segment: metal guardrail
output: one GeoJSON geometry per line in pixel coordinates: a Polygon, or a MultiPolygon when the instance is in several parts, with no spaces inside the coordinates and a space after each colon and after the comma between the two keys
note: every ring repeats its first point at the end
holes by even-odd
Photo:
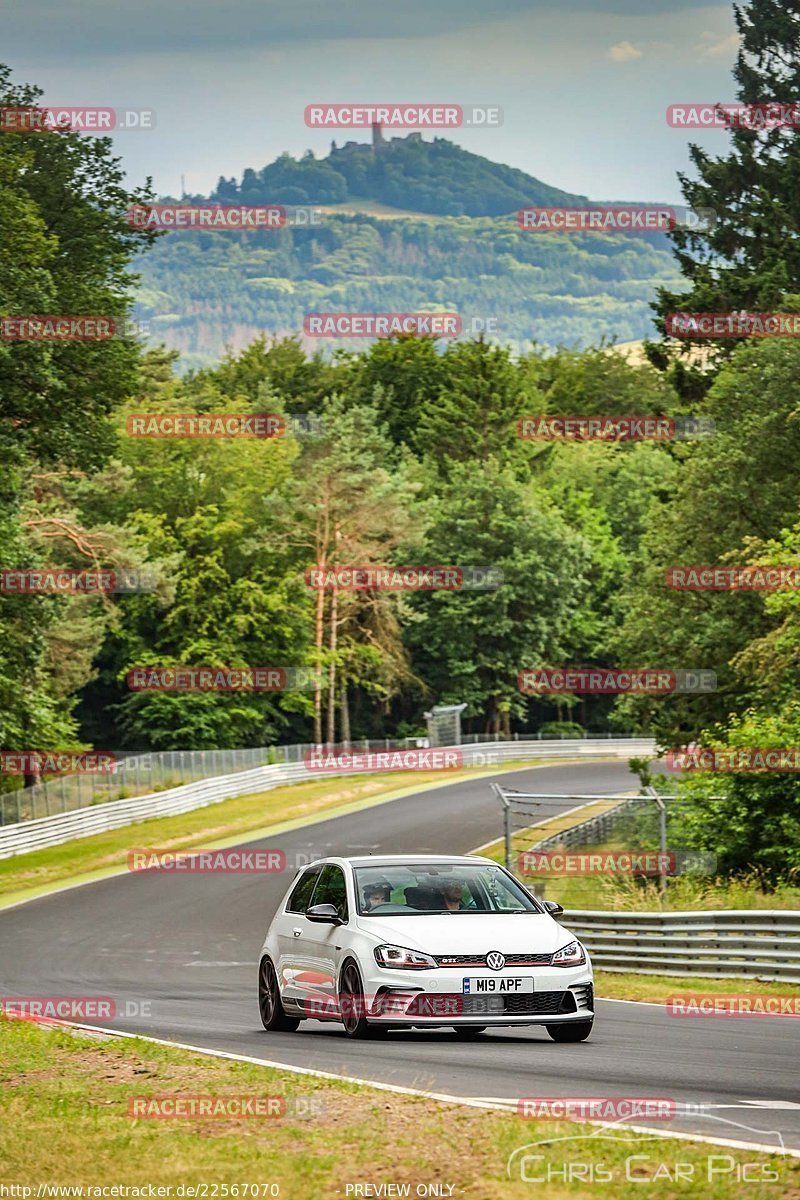
{"type": "MultiPolygon", "coordinates": [[[[188,784],[150,795],[113,801],[0,827],[0,860],[156,817],[174,815],[240,796],[270,790],[283,784],[324,778],[320,771],[307,768],[303,763],[269,765],[188,784]]],[[[606,757],[625,758],[655,753],[655,743],[648,739],[596,739],[576,740],[566,739],[555,741],[511,742],[458,747],[467,766],[496,766],[515,759],[606,757]]],[[[326,772],[330,776],[364,773],[357,767],[326,772]]],[[[410,781],[415,772],[408,771],[410,781]]]]}
{"type": "Polygon", "coordinates": [[[607,971],[723,978],[744,977],[766,981],[800,983],[800,911],[755,909],[682,912],[616,912],[568,910],[564,918],[567,926],[586,945],[595,966],[607,971]]]}

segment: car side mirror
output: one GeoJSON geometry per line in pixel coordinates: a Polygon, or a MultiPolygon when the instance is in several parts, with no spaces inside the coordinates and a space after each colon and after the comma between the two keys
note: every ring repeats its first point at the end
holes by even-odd
{"type": "Polygon", "coordinates": [[[319,923],[337,925],[343,924],[335,906],[329,903],[320,903],[310,907],[305,914],[308,920],[315,923],[319,923]]]}
{"type": "Polygon", "coordinates": [[[554,919],[564,913],[563,907],[559,904],[553,901],[546,900],[542,902],[545,909],[554,919]]]}

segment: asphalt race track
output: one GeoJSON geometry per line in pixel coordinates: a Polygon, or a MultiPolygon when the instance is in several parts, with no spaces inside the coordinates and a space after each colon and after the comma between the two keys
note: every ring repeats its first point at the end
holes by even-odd
{"type": "MultiPolygon", "coordinates": [[[[599,1000],[594,1033],[586,1044],[556,1045],[543,1028],[498,1030],[473,1043],[459,1043],[450,1031],[395,1032],[380,1041],[349,1042],[338,1024],[305,1022],[295,1034],[268,1034],[261,1029],[256,1000],[257,955],[268,922],[289,881],[286,874],[171,874],[150,871],[96,882],[0,912],[0,993],[4,996],[110,996],[121,1012],[147,1001],[150,1011],[116,1019],[110,1027],[277,1062],[463,1097],[515,1102],[521,1097],[667,1097],[704,1110],[652,1126],[756,1144],[800,1149],[799,1025],[792,1018],[671,1018],[661,1006],[599,1000]]],[[[500,835],[499,807],[486,778],[443,786],[251,844],[280,848],[289,853],[466,852],[500,835]]],[[[509,786],[562,794],[614,792],[635,786],[624,764],[606,762],[522,770],[502,776],[509,786]]]]}

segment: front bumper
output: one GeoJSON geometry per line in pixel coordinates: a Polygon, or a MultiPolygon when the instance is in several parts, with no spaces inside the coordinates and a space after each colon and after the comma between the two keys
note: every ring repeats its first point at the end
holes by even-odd
{"type": "Polygon", "coordinates": [[[586,964],[573,968],[554,968],[516,969],[500,972],[479,968],[472,969],[454,968],[415,972],[380,969],[380,973],[373,971],[365,982],[365,1014],[369,1020],[382,1024],[400,1026],[465,1026],[542,1025],[588,1020],[594,1016],[593,980],[590,967],[586,964]],[[495,994],[463,994],[463,981],[466,976],[471,979],[532,978],[534,991],[530,992],[495,994]]]}

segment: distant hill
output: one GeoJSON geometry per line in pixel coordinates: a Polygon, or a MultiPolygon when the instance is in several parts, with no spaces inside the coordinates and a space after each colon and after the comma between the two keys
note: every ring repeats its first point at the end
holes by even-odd
{"type": "Polygon", "coordinates": [[[396,137],[377,145],[353,142],[332,149],[328,156],[318,160],[310,150],[301,160],[284,153],[276,161],[258,170],[246,168],[240,181],[221,178],[211,198],[224,203],[274,203],[292,205],[316,205],[339,204],[352,200],[369,200],[398,209],[444,216],[502,216],[527,205],[561,205],[586,203],[588,197],[567,193],[523,172],[472,153],[441,137],[425,142],[419,134],[411,134],[406,137],[396,137]]]}
{"type": "MultiPolygon", "coordinates": [[[[211,199],[222,203],[279,204],[319,208],[320,223],[246,232],[190,230],[168,233],[136,264],[141,278],[136,313],[149,323],[152,338],[182,352],[182,369],[214,363],[229,345],[240,350],[261,334],[303,336],[304,318],[310,312],[418,312],[438,309],[461,314],[465,337],[480,331],[521,351],[535,343],[578,347],[612,340],[637,341],[654,333],[650,303],[658,285],[679,290],[682,278],[664,234],[540,233],[520,230],[516,210],[527,205],[587,204],[587,198],[560,191],[525,173],[470,153],[442,138],[426,142],[413,135],[378,147],[354,142],[333,150],[326,159],[281,157],[261,170],[246,169],[240,181],[221,179],[211,199]]],[[[326,354],[336,348],[359,349],[358,341],[325,341],[321,347],[326,354]]],[[[308,349],[319,349],[320,341],[304,337],[308,349]]],[[[183,199],[197,202],[210,198],[194,195],[183,199]]]]}
{"type": "MultiPolygon", "coordinates": [[[[412,312],[440,309],[462,315],[465,335],[486,327],[490,336],[521,350],[534,341],[547,345],[585,346],[608,338],[631,342],[654,334],[649,303],[658,284],[679,289],[682,281],[664,236],[590,233],[542,234],[521,232],[515,218],[387,218],[365,214],[351,216],[326,214],[320,226],[243,233],[187,231],[166,234],[139,262],[138,315],[148,321],[153,339],[183,352],[183,367],[214,363],[228,344],[241,350],[260,334],[302,334],[304,315],[313,312],[412,312]]],[[[359,349],[357,341],[310,341],[308,349],[359,349]]]]}

